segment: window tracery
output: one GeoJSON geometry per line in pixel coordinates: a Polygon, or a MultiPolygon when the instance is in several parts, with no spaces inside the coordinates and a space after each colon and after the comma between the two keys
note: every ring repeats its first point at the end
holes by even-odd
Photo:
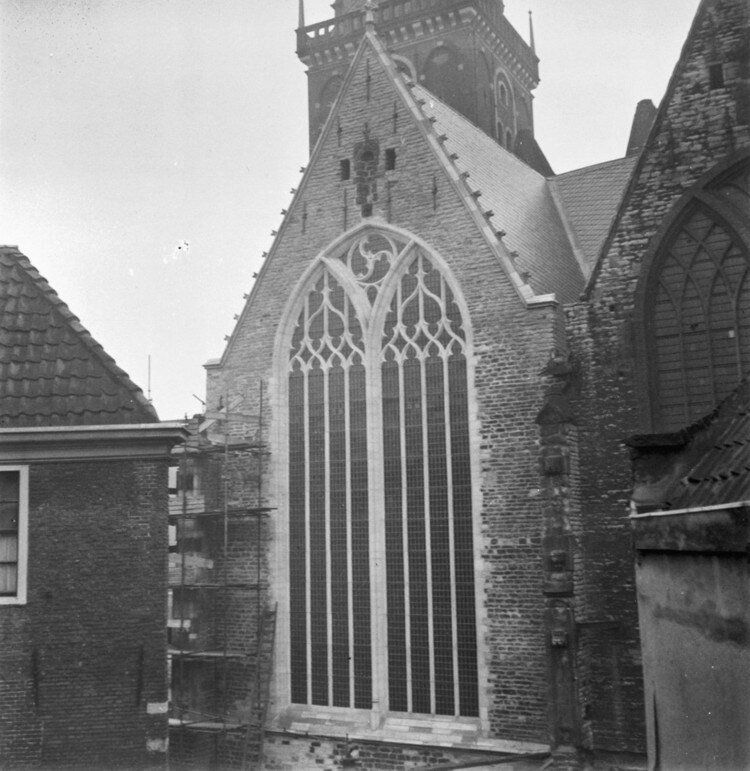
{"type": "Polygon", "coordinates": [[[288,414],[290,693],[292,703],[370,709],[373,698],[386,699],[388,710],[424,714],[478,716],[478,700],[470,446],[468,422],[467,327],[449,281],[427,251],[384,230],[372,228],[326,259],[298,307],[287,356],[288,414]],[[387,670],[374,685],[374,659],[387,660],[387,670]],[[372,594],[376,586],[386,586],[387,602],[378,604],[372,594]],[[385,564],[375,559],[374,536],[385,550],[385,564]]]}
{"type": "Polygon", "coordinates": [[[747,165],[739,173],[715,186],[713,190],[686,208],[657,253],[646,301],[646,325],[649,341],[654,423],[661,430],[676,430],[704,416],[732,391],[750,368],[750,253],[747,245],[732,225],[711,206],[712,195],[730,204],[728,211],[747,212],[750,201],[747,165]]]}

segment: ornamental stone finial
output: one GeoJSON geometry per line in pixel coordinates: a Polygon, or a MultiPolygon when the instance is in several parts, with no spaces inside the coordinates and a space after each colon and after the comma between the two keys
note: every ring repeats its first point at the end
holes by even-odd
{"type": "Polygon", "coordinates": [[[364,6],[364,24],[366,32],[375,32],[375,12],[377,5],[371,0],[367,0],[364,6]]]}

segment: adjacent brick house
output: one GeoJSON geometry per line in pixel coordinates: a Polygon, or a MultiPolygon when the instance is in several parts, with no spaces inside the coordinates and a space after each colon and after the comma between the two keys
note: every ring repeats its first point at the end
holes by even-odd
{"type": "MultiPolygon", "coordinates": [[[[633,482],[625,439],[637,432],[674,431],[707,413],[736,387],[750,366],[750,305],[748,11],[746,0],[703,0],[659,111],[640,105],[627,157],[554,177],[533,137],[530,93],[536,82],[536,56],[504,20],[502,4],[479,0],[384,0],[375,7],[352,0],[334,3],[335,19],[298,30],[298,51],[309,68],[312,157],[221,360],[208,364],[208,409],[224,416],[208,430],[269,446],[262,475],[263,504],[275,509],[267,533],[267,601],[279,608],[266,760],[284,769],[357,763],[368,768],[459,759],[464,752],[535,754],[548,748],[643,753],[646,735],[629,510],[633,482]],[[271,397],[259,423],[259,380],[271,397]]],[[[260,488],[236,462],[225,475],[232,500],[251,500],[260,488]]],[[[231,634],[254,634],[238,607],[231,634]]],[[[233,569],[247,569],[240,543],[233,569]]]]}
{"type": "Polygon", "coordinates": [[[186,433],[176,424],[161,423],[140,390],[99,346],[23,254],[11,246],[0,248],[0,640],[0,767],[11,769],[30,767],[117,768],[164,768],[167,740],[166,624],[167,474],[169,451],[186,433]]]}

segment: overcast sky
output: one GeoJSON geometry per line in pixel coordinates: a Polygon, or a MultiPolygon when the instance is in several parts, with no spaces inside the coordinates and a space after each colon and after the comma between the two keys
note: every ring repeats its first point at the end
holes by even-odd
{"type": "MultiPolygon", "coordinates": [[[[199,412],[204,394],[204,361],[220,356],[263,253],[267,250],[307,158],[306,77],[294,51],[298,0],[0,0],[0,243],[18,245],[101,344],[145,391],[147,387],[148,355],[152,357],[151,396],[162,420],[199,412]]],[[[659,104],[699,0],[506,0],[506,16],[528,40],[528,9],[532,9],[542,82],[535,93],[536,136],[556,173],[624,155],[635,104],[646,97],[659,104]]],[[[328,17],[331,8],[322,0],[306,0],[308,24],[328,17]]]]}

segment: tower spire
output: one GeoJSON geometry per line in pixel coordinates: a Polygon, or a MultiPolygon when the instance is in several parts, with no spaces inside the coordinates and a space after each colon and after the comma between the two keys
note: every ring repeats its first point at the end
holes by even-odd
{"type": "Polygon", "coordinates": [[[533,24],[532,11],[530,10],[528,11],[529,19],[529,44],[531,49],[534,54],[536,54],[534,34],[533,24]]]}
{"type": "Polygon", "coordinates": [[[298,7],[298,29],[303,29],[305,26],[305,17],[304,4],[304,0],[299,0],[298,7]]]}

